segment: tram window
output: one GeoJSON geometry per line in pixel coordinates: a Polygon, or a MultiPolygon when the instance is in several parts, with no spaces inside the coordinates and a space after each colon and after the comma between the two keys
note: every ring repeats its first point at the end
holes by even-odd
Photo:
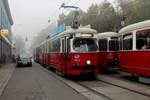
{"type": "Polygon", "coordinates": [[[42,46],[43,50],[42,53],[44,53],[45,49],[43,44],[42,46]]]}
{"type": "Polygon", "coordinates": [[[109,50],[112,51],[118,51],[119,49],[119,44],[118,40],[110,40],[109,43],[109,50]]]}
{"type": "Polygon", "coordinates": [[[39,53],[39,47],[35,49],[37,49],[37,51],[35,52],[39,53]]]}
{"type": "Polygon", "coordinates": [[[48,49],[49,47],[48,51],[50,54],[51,50],[51,45],[49,41],[48,43],[48,49]]]}
{"type": "Polygon", "coordinates": [[[45,49],[44,45],[42,46],[43,50],[43,54],[45,50],[45,49]]]}
{"type": "Polygon", "coordinates": [[[64,43],[65,45],[65,40],[63,38],[62,43],[62,52],[64,53],[65,52],[65,48],[64,43]]]}
{"type": "Polygon", "coordinates": [[[146,49],[150,49],[150,29],[148,29],[146,30],[138,31],[136,34],[136,47],[139,51],[140,50],[142,49],[142,50],[146,49]]]}
{"type": "Polygon", "coordinates": [[[38,51],[38,48],[35,48],[34,50],[34,54],[35,52],[37,55],[38,51]]]}
{"type": "Polygon", "coordinates": [[[119,37],[119,50],[123,50],[123,41],[122,37],[123,36],[119,37]]]}
{"type": "Polygon", "coordinates": [[[133,42],[132,43],[133,39],[131,34],[126,34],[128,35],[124,35],[123,38],[123,50],[132,50],[133,42]]]}
{"type": "Polygon", "coordinates": [[[42,45],[40,48],[40,53],[42,53],[42,45]]]}
{"type": "Polygon", "coordinates": [[[52,52],[52,42],[50,42],[49,45],[49,52],[52,52]]]}
{"type": "Polygon", "coordinates": [[[46,45],[44,43],[43,48],[44,46],[44,53],[46,53],[46,45]]]}
{"type": "Polygon", "coordinates": [[[97,51],[98,49],[96,42],[97,41],[93,39],[83,38],[76,38],[73,43],[73,47],[75,51],[82,51],[80,52],[89,51],[97,51]]]}
{"type": "Polygon", "coordinates": [[[41,47],[42,51],[40,52],[44,53],[44,49],[43,44],[41,47]]]}
{"type": "Polygon", "coordinates": [[[45,45],[46,51],[45,50],[46,54],[48,49],[47,46],[47,42],[45,45]]]}
{"type": "Polygon", "coordinates": [[[43,54],[45,51],[45,47],[46,46],[42,45],[43,51],[42,50],[43,54]]]}
{"type": "Polygon", "coordinates": [[[70,52],[70,39],[68,37],[67,42],[67,52],[70,52]]]}
{"type": "Polygon", "coordinates": [[[42,44],[40,48],[41,48],[41,52],[42,54],[42,49],[43,51],[42,46],[42,44]]]}
{"type": "Polygon", "coordinates": [[[107,39],[100,39],[99,42],[99,51],[107,51],[107,39]]]}
{"type": "Polygon", "coordinates": [[[59,39],[52,42],[52,49],[51,47],[52,51],[53,52],[60,52],[60,40],[59,39]]]}
{"type": "Polygon", "coordinates": [[[41,53],[41,48],[39,46],[39,53],[41,53]]]}
{"type": "Polygon", "coordinates": [[[60,52],[60,45],[61,47],[60,43],[60,39],[59,39],[55,41],[56,49],[57,52],[60,52]]]}

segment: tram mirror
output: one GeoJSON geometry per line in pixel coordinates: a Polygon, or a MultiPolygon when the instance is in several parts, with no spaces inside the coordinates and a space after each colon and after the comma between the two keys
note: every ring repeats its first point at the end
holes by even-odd
{"type": "Polygon", "coordinates": [[[73,38],[73,34],[70,34],[69,39],[72,39],[73,38]]]}

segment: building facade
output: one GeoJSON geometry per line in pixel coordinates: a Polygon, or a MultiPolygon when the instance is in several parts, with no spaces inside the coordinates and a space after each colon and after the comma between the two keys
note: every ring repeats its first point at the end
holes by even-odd
{"type": "MultiPolygon", "coordinates": [[[[9,6],[8,1],[9,0],[0,0],[0,30],[3,29],[7,29],[9,32],[8,36],[6,37],[11,43],[12,39],[12,34],[11,27],[13,24],[13,22],[9,6]]],[[[4,63],[4,62],[8,61],[9,57],[10,59],[11,53],[11,45],[4,39],[6,38],[3,38],[0,34],[0,63],[4,63]]]]}

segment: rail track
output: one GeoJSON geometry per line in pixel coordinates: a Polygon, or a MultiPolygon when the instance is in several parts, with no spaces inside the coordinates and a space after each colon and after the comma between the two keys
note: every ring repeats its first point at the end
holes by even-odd
{"type": "Polygon", "coordinates": [[[106,95],[91,88],[86,85],[83,84],[79,82],[76,82],[76,83],[89,90],[97,94],[98,95],[103,97],[107,99],[105,100],[113,100],[113,99],[106,95]]]}
{"type": "MultiPolygon", "coordinates": [[[[124,75],[120,74],[121,73],[123,72],[117,71],[119,73],[119,77],[118,78],[118,74],[117,76],[112,74],[108,75],[104,75],[104,77],[108,77],[108,79],[106,78],[103,79],[101,74],[101,78],[98,78],[98,80],[107,84],[108,84],[118,87],[128,90],[132,92],[134,92],[145,96],[150,97],[150,91],[148,92],[142,91],[138,91],[141,89],[136,89],[135,90],[134,85],[136,85],[141,88],[146,88],[150,89],[149,85],[147,84],[138,83],[140,82],[134,79],[134,80],[121,78],[125,75],[123,74],[124,75]],[[109,81],[112,80],[113,78],[113,80],[114,81],[109,81]],[[113,82],[116,81],[118,82],[113,82]],[[124,83],[124,84],[123,84],[120,83],[124,83]],[[125,86],[127,85],[128,85],[129,86],[125,86]],[[126,85],[123,85],[125,84],[126,84],[126,85]]],[[[129,77],[129,74],[125,74],[128,75],[129,77]]]]}
{"type": "Polygon", "coordinates": [[[149,97],[150,97],[150,94],[147,94],[133,89],[126,87],[122,86],[109,82],[104,81],[102,80],[98,80],[100,81],[107,84],[115,86],[120,88],[125,89],[132,92],[143,95],[149,97]]]}
{"type": "Polygon", "coordinates": [[[49,74],[52,75],[52,76],[65,84],[70,87],[77,92],[87,97],[88,99],[93,100],[100,100],[98,99],[92,99],[88,96],[83,94],[87,93],[91,93],[104,99],[101,100],[121,100],[119,99],[124,100],[148,100],[150,99],[150,95],[148,94],[143,93],[139,91],[137,91],[133,89],[128,88],[115,84],[105,81],[101,80],[87,81],[79,81],[69,80],[63,77],[58,76],[57,74],[53,72],[48,70],[41,67],[40,68],[45,71],[49,74]],[[127,94],[126,93],[130,94],[131,95],[127,98],[123,98],[122,96],[127,94]],[[111,92],[111,93],[108,93],[106,92],[110,89],[107,87],[113,87],[114,91],[112,90],[108,91],[111,92]],[[77,86],[81,88],[85,88],[83,89],[87,91],[83,91],[75,87],[77,86]],[[97,83],[97,86],[90,86],[89,84],[93,85],[94,84],[97,83]],[[101,91],[97,89],[100,88],[105,89],[101,91]],[[117,91],[117,93],[113,95],[110,94],[113,93],[114,92],[117,91]],[[102,84],[106,84],[105,85],[103,88],[102,84]],[[107,91],[104,91],[105,90],[107,91]],[[122,94],[119,94],[120,93],[122,94]]]}
{"type": "Polygon", "coordinates": [[[58,80],[66,85],[70,87],[78,93],[82,94],[83,95],[89,99],[90,100],[100,100],[98,99],[92,99],[83,93],[81,93],[80,89],[79,92],[77,88],[76,90],[76,86],[75,88],[72,84],[69,84],[70,82],[76,84],[80,85],[81,86],[88,91],[85,92],[89,93],[87,92],[89,91],[91,92],[93,92],[91,93],[96,95],[97,96],[101,96],[99,97],[103,99],[101,100],[113,100],[113,99],[109,97],[102,93],[98,92],[95,90],[91,88],[89,88],[89,87],[84,85],[79,82],[75,81],[77,82],[70,80],[68,80],[63,77],[62,78],[58,72],[57,74],[52,71],[50,71],[45,68],[40,67],[40,69],[46,72],[51,75],[58,80]]]}
{"type": "MultiPolygon", "coordinates": [[[[94,82],[82,82],[82,81],[75,82],[78,84],[89,89],[89,90],[94,91],[95,93],[98,93],[100,95],[104,96],[104,97],[108,98],[109,100],[120,100],[120,99],[117,99],[118,97],[121,98],[122,100],[124,100],[124,98],[121,98],[122,97],[122,95],[119,95],[119,93],[122,93],[122,90],[127,92],[125,92],[125,95],[126,93],[129,93],[132,98],[131,99],[125,99],[125,100],[134,100],[135,99],[135,100],[138,100],[138,99],[135,98],[140,97],[140,96],[143,97],[144,99],[142,99],[142,100],[149,100],[150,99],[150,95],[149,94],[146,94],[139,91],[137,91],[133,89],[129,89],[130,88],[123,87],[115,84],[112,84],[113,83],[105,82],[105,81],[101,81],[102,80],[94,81],[94,82]],[[116,97],[114,97],[114,95],[112,96],[108,94],[111,94],[111,93],[107,92],[109,89],[107,89],[107,90],[104,88],[101,89],[102,91],[98,90],[98,88],[101,88],[102,86],[100,85],[105,84],[105,87],[111,87],[111,86],[115,87],[115,88],[113,88],[114,89],[114,93],[115,91],[118,90],[117,93],[115,94],[116,96],[119,96],[116,98],[116,97]],[[99,83],[99,86],[96,86],[96,87],[92,87],[86,83],[95,84],[95,83],[99,83]],[[106,90],[106,92],[103,91],[102,89],[106,90]],[[136,95],[138,96],[136,97],[136,95]],[[116,90],[115,89],[116,88],[116,90]],[[133,94],[133,96],[132,95],[133,94]],[[146,99],[146,98],[148,98],[146,99]],[[96,89],[97,88],[97,89],[96,89]],[[135,95],[135,96],[134,95],[135,95]]],[[[112,91],[113,94],[113,90],[109,90],[112,91]]],[[[139,100],[141,100],[140,98],[139,100]]]]}

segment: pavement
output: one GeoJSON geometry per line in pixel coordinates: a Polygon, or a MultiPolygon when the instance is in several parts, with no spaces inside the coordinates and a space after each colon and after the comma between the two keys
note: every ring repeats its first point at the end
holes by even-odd
{"type": "Polygon", "coordinates": [[[49,73],[42,69],[45,69],[40,66],[40,65],[33,63],[33,67],[25,67],[15,68],[14,72],[11,78],[5,88],[2,95],[0,96],[0,100],[87,100],[87,98],[79,93],[62,82],[54,77],[49,73]]]}
{"type": "Polygon", "coordinates": [[[13,64],[9,64],[11,63],[4,65],[0,67],[0,96],[1,96],[4,90],[7,85],[7,84],[13,73],[15,69],[15,65],[13,64]]]}

